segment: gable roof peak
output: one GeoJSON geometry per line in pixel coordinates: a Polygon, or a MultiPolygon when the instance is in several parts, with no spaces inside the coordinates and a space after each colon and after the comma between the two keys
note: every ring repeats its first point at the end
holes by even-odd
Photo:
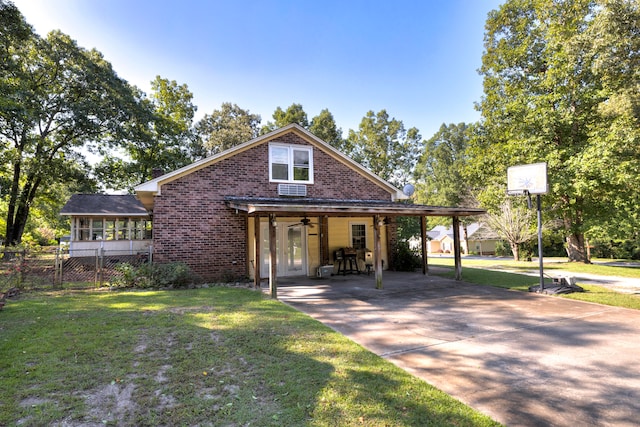
{"type": "Polygon", "coordinates": [[[393,199],[405,199],[406,197],[401,190],[352,159],[315,135],[307,129],[296,123],[292,123],[213,155],[205,158],[136,186],[135,191],[146,206],[152,204],[152,195],[160,193],[162,185],[172,181],[242,152],[260,144],[270,141],[289,133],[295,133],[309,143],[326,152],[338,161],[355,170],[372,181],[389,191],[393,199]]]}

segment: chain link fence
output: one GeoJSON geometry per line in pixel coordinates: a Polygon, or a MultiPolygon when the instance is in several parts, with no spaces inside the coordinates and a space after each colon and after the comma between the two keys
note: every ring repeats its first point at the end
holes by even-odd
{"type": "Polygon", "coordinates": [[[0,253],[0,292],[12,288],[16,288],[20,290],[79,288],[106,286],[123,274],[116,266],[126,263],[135,267],[150,262],[150,253],[131,254],[127,251],[108,251],[100,249],[84,250],[74,250],[72,256],[68,250],[56,247],[37,250],[5,250],[0,253]]]}

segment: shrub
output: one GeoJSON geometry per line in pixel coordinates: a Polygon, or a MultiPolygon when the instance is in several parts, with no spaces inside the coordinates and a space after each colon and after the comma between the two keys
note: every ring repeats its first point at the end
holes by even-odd
{"type": "Polygon", "coordinates": [[[153,275],[156,286],[163,287],[169,286],[178,287],[184,287],[193,282],[191,272],[189,268],[185,263],[179,262],[172,262],[174,263],[162,264],[153,264],[155,270],[153,275]]]}
{"type": "Polygon", "coordinates": [[[600,258],[625,259],[633,259],[635,260],[640,259],[640,242],[635,240],[595,240],[592,244],[594,245],[590,255],[600,258]]]}
{"type": "Polygon", "coordinates": [[[412,272],[417,268],[421,267],[421,259],[415,252],[410,249],[408,242],[402,241],[398,243],[395,249],[393,269],[397,271],[405,271],[412,272]]]}
{"type": "Polygon", "coordinates": [[[513,256],[511,249],[508,243],[502,240],[496,242],[495,253],[496,256],[513,256]]]}
{"type": "Polygon", "coordinates": [[[134,266],[128,263],[124,263],[118,264],[115,268],[120,274],[112,280],[112,286],[130,288],[157,288],[173,286],[174,287],[184,287],[193,282],[191,272],[188,266],[181,262],[174,262],[165,264],[153,264],[145,263],[138,266],[134,266]]]}

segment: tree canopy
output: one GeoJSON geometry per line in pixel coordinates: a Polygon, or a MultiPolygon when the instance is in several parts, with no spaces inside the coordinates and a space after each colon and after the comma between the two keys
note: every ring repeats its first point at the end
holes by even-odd
{"type": "Polygon", "coordinates": [[[274,121],[269,121],[261,130],[261,134],[265,134],[272,131],[290,124],[295,123],[303,127],[308,129],[309,127],[308,117],[301,104],[294,103],[285,110],[278,106],[272,116],[274,121]]]}
{"type": "Polygon", "coordinates": [[[87,142],[117,137],[122,134],[122,124],[129,120],[134,100],[131,88],[126,81],[120,79],[98,51],[82,49],[69,37],[56,30],[43,38],[36,36],[11,3],[2,1],[0,5],[3,60],[0,69],[3,84],[0,105],[0,160],[2,168],[3,181],[9,184],[6,193],[7,202],[5,244],[13,245],[21,241],[32,204],[44,185],[49,186],[64,182],[77,171],[77,163],[83,159],[80,150],[87,142]]]}
{"type": "Polygon", "coordinates": [[[196,141],[192,123],[196,108],[192,103],[193,95],[186,85],[157,76],[151,83],[152,91],[150,97],[136,89],[136,103],[132,107],[132,118],[124,124],[125,132],[121,138],[108,144],[103,141],[98,141],[99,145],[98,150],[102,156],[101,162],[95,166],[95,173],[100,182],[109,188],[131,190],[134,186],[152,178],[155,170],[165,172],[175,170],[192,162],[202,151],[196,141]]]}
{"type": "Polygon", "coordinates": [[[313,134],[334,147],[340,150],[344,150],[344,140],[342,136],[342,129],[337,126],[334,117],[328,109],[323,109],[317,116],[313,117],[308,130],[313,133],[313,134]]]}
{"type": "Polygon", "coordinates": [[[635,197],[630,192],[629,179],[639,171],[638,116],[632,105],[638,100],[638,68],[629,69],[638,59],[639,3],[622,0],[570,0],[559,2],[552,0],[508,0],[498,10],[491,12],[486,24],[485,50],[480,71],[484,78],[484,96],[479,105],[482,116],[482,130],[470,148],[470,178],[486,183],[479,193],[479,198],[486,203],[500,193],[496,188],[504,188],[507,166],[543,161],[548,165],[550,188],[545,200],[549,207],[547,214],[563,219],[569,259],[586,262],[585,237],[591,226],[607,220],[615,204],[624,204],[635,197]]]}
{"type": "Polygon", "coordinates": [[[248,110],[245,110],[234,104],[226,102],[221,105],[220,110],[214,110],[211,114],[207,114],[196,124],[195,128],[196,132],[207,155],[211,155],[225,150],[239,144],[250,140],[258,136],[261,119],[260,115],[251,114],[248,110]]]}
{"type": "Polygon", "coordinates": [[[421,137],[416,127],[406,130],[402,121],[390,117],[386,110],[382,110],[377,113],[369,111],[360,123],[358,131],[350,130],[346,144],[347,154],[375,173],[400,188],[410,180],[420,151],[421,137]]]}
{"type": "Polygon", "coordinates": [[[443,124],[435,135],[425,142],[422,152],[415,169],[416,191],[416,199],[421,203],[434,205],[455,206],[462,204],[469,205],[472,189],[471,185],[463,176],[467,161],[466,151],[472,136],[473,128],[465,123],[447,125],[443,124]]]}

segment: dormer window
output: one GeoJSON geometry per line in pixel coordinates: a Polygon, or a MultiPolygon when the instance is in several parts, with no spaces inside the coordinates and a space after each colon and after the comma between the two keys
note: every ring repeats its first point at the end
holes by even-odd
{"type": "Polygon", "coordinates": [[[292,145],[288,144],[273,143],[269,145],[269,165],[270,181],[274,182],[293,183],[305,183],[309,184],[313,183],[313,154],[312,147],[292,145]]]}

